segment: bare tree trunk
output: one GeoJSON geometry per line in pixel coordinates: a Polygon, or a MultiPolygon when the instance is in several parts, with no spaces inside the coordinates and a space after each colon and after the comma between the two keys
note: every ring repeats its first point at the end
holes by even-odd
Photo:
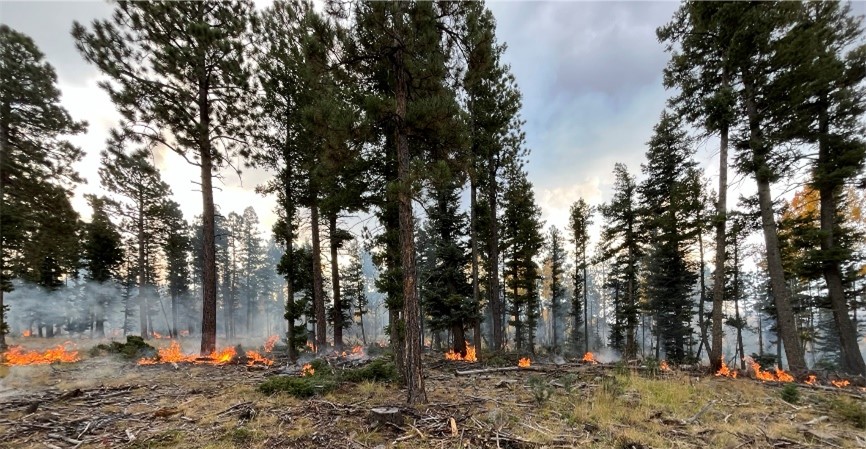
{"type": "Polygon", "coordinates": [[[138,298],[140,318],[140,334],[143,339],[149,339],[148,324],[148,307],[146,290],[146,274],[145,259],[144,210],[141,199],[139,197],[138,206],[137,235],[138,251],[138,298]]]}
{"type": "Polygon", "coordinates": [[[742,335],[742,327],[739,305],[740,294],[739,283],[739,271],[740,267],[739,262],[739,245],[738,236],[734,234],[734,248],[733,261],[735,265],[733,275],[733,297],[735,308],[735,318],[737,325],[736,329],[737,333],[737,350],[739,354],[741,370],[746,370],[744,347],[742,335]]]}
{"type": "Polygon", "coordinates": [[[751,147],[753,168],[758,190],[758,196],[761,219],[766,249],[767,263],[772,293],[777,313],[777,323],[780,339],[784,346],[790,370],[794,372],[805,371],[806,365],[799,341],[794,314],[785,280],[780,251],[772,197],[770,189],[770,176],[766,158],[766,142],[760,128],[760,120],[755,102],[753,88],[748,76],[743,76],[746,110],[749,120],[750,136],[749,143],[751,147]]]}
{"type": "Polygon", "coordinates": [[[720,137],[719,189],[716,207],[715,269],[713,281],[712,344],[709,348],[711,370],[716,373],[722,366],[722,342],[723,338],[722,315],[724,297],[725,236],[726,232],[727,213],[726,209],[727,195],[728,135],[729,131],[727,124],[721,126],[720,137]]]}
{"type": "Polygon", "coordinates": [[[215,352],[216,348],[216,280],[214,204],[213,197],[212,174],[212,159],[209,132],[209,107],[207,77],[200,80],[199,95],[200,133],[199,142],[199,153],[201,165],[201,181],[203,205],[202,223],[203,227],[203,262],[202,285],[203,300],[202,313],[201,344],[200,351],[203,356],[215,352]]]}
{"type": "Polygon", "coordinates": [[[343,345],[343,333],[342,318],[343,310],[341,298],[338,259],[338,245],[339,243],[337,233],[337,214],[332,212],[329,216],[330,245],[332,285],[334,320],[334,326],[333,331],[335,348],[338,352],[342,351],[343,345]]]}
{"type": "MultiPolygon", "coordinates": [[[[473,303],[476,308],[476,312],[480,315],[480,295],[478,257],[477,215],[476,211],[477,205],[477,173],[473,170],[472,178],[470,180],[470,189],[471,193],[470,198],[470,233],[472,258],[471,261],[471,269],[473,292],[473,303]]],[[[481,334],[480,317],[473,324],[473,340],[474,344],[477,349],[481,349],[481,334]]]]}
{"type": "Polygon", "coordinates": [[[312,195],[313,197],[310,208],[311,218],[311,226],[313,277],[313,295],[315,322],[315,331],[316,351],[321,354],[325,349],[327,345],[327,337],[326,332],[327,324],[324,300],[324,296],[321,261],[321,251],[319,225],[319,214],[317,197],[318,193],[314,191],[312,195]]]}
{"type": "Polygon", "coordinates": [[[488,253],[489,259],[488,263],[489,269],[487,274],[488,278],[488,301],[491,313],[492,342],[493,350],[498,351],[502,350],[504,342],[503,328],[505,309],[500,293],[499,280],[499,231],[497,219],[497,199],[496,158],[492,151],[488,157],[488,180],[487,193],[489,230],[488,241],[488,253]]]}
{"type": "MultiPolygon", "coordinates": [[[[409,404],[422,404],[427,402],[421,360],[422,346],[420,324],[420,310],[416,293],[416,280],[412,202],[410,167],[411,162],[406,127],[406,117],[408,97],[408,82],[404,58],[404,49],[398,41],[394,58],[395,78],[397,170],[399,185],[398,196],[401,262],[403,285],[403,318],[405,325],[405,378],[409,404]]],[[[403,31],[402,8],[398,4],[396,18],[396,30],[403,31]]]]}

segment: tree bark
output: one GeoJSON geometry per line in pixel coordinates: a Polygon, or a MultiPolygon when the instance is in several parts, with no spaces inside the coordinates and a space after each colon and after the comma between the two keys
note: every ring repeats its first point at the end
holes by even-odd
{"type": "MultiPolygon", "coordinates": [[[[860,351],[856,326],[849,315],[849,305],[844,292],[836,239],[836,217],[838,210],[837,199],[841,186],[831,180],[826,180],[816,177],[820,198],[820,217],[822,264],[823,275],[827,285],[830,302],[840,341],[843,370],[853,375],[866,375],[866,365],[860,351]]],[[[817,164],[819,171],[828,171],[835,166],[827,140],[829,129],[829,123],[826,108],[821,113],[819,125],[819,152],[817,164]]]]}
{"type": "Polygon", "coordinates": [[[777,322],[780,339],[784,346],[790,370],[796,373],[805,371],[806,363],[800,347],[794,314],[785,280],[780,251],[772,197],[770,187],[770,169],[767,165],[766,156],[765,141],[760,125],[760,121],[754,95],[753,86],[749,76],[743,76],[744,98],[749,124],[749,143],[752,156],[753,173],[757,183],[760,214],[766,249],[768,271],[770,276],[771,289],[777,313],[777,322]]]}
{"type": "Polygon", "coordinates": [[[716,372],[721,368],[723,355],[722,350],[723,341],[722,316],[724,297],[725,237],[726,232],[727,214],[726,208],[727,202],[727,173],[729,128],[725,123],[720,130],[719,183],[719,188],[716,209],[715,268],[713,282],[712,337],[712,345],[708,348],[709,354],[711,371],[716,372]]]}
{"type": "MultiPolygon", "coordinates": [[[[477,229],[477,174],[474,169],[470,181],[470,227],[471,253],[471,269],[473,292],[473,303],[476,308],[476,312],[480,315],[480,296],[479,281],[477,229]]],[[[473,341],[476,348],[480,349],[481,343],[480,316],[473,322],[473,341]]]]}
{"type": "Polygon", "coordinates": [[[342,318],[343,310],[341,298],[338,259],[338,245],[339,243],[337,233],[337,217],[335,213],[331,213],[329,217],[330,246],[332,286],[334,318],[334,345],[337,352],[342,351],[343,345],[343,333],[342,318]]]}
{"type": "Polygon", "coordinates": [[[317,353],[322,353],[325,349],[327,345],[327,341],[326,328],[327,324],[324,300],[324,296],[321,261],[321,251],[319,227],[318,193],[314,191],[312,194],[312,199],[310,208],[311,218],[311,226],[313,277],[313,300],[314,304],[316,349],[317,353]]]}
{"type": "MultiPolygon", "coordinates": [[[[413,218],[410,167],[410,159],[406,121],[408,94],[408,82],[404,58],[404,49],[398,40],[394,61],[395,77],[397,170],[399,185],[398,196],[401,261],[403,288],[403,318],[405,325],[405,343],[404,347],[405,377],[409,404],[422,404],[427,402],[421,359],[422,345],[420,323],[420,312],[416,289],[416,280],[414,238],[414,223],[413,218]]],[[[402,7],[398,1],[396,20],[396,29],[401,33],[403,26],[402,7]]]]}
{"type": "Polygon", "coordinates": [[[216,279],[215,242],[215,211],[213,197],[212,174],[212,158],[209,134],[209,109],[207,81],[206,79],[201,82],[199,90],[199,105],[200,121],[199,154],[201,161],[201,179],[203,206],[202,224],[203,228],[203,252],[202,295],[203,295],[201,341],[200,353],[205,356],[216,351],[216,279]]]}
{"type": "Polygon", "coordinates": [[[146,283],[145,250],[144,221],[144,209],[141,197],[141,191],[139,190],[137,230],[138,256],[138,283],[139,287],[138,294],[138,298],[140,318],[140,334],[143,339],[148,339],[149,335],[147,323],[148,308],[146,292],[146,283]]]}
{"type": "Polygon", "coordinates": [[[487,238],[489,259],[488,264],[488,300],[492,318],[492,345],[495,352],[503,349],[503,317],[505,312],[499,292],[499,234],[497,218],[497,199],[496,158],[492,151],[488,158],[488,168],[487,191],[489,234],[487,238]]]}

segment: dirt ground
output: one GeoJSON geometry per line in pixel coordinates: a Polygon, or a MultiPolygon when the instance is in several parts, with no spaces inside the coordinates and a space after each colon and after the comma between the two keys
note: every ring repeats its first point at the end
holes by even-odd
{"type": "Polygon", "coordinates": [[[89,356],[83,350],[82,361],[75,364],[15,367],[0,366],[0,448],[391,448],[522,448],[567,447],[610,448],[787,448],[866,447],[866,408],[858,390],[821,391],[804,386],[798,389],[796,405],[781,400],[781,387],[748,379],[728,379],[677,371],[658,373],[636,368],[603,366],[534,364],[538,371],[523,370],[455,376],[455,370],[483,368],[485,363],[445,362],[439,354],[429,354],[425,362],[429,405],[408,408],[404,403],[405,393],[395,384],[376,383],[344,384],[334,392],[308,399],[297,399],[284,394],[264,395],[256,387],[287,364],[278,360],[271,369],[249,369],[245,366],[171,365],[139,366],[116,355],[89,356]],[[370,408],[395,406],[406,417],[403,426],[370,424],[370,408]]]}

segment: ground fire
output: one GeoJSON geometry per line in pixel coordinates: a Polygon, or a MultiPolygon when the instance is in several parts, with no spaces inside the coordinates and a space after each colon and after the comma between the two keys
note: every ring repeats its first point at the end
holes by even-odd
{"type": "Polygon", "coordinates": [[[445,353],[445,359],[448,360],[456,361],[477,362],[476,351],[475,347],[466,343],[466,355],[464,356],[451,350],[445,353]]]}
{"type": "Polygon", "coordinates": [[[599,363],[592,352],[586,352],[583,356],[581,360],[581,361],[594,364],[599,363]]]}
{"type": "Polygon", "coordinates": [[[829,382],[834,386],[838,388],[844,388],[850,385],[850,381],[846,380],[842,379],[844,380],[833,380],[829,382]]]}
{"type": "Polygon", "coordinates": [[[63,344],[58,346],[42,351],[28,351],[19,346],[11,347],[6,353],[0,354],[0,362],[5,365],[15,366],[34,365],[40,365],[56,363],[73,363],[79,361],[78,351],[68,351],[63,344]]]}
{"type": "Polygon", "coordinates": [[[529,368],[531,365],[531,360],[528,358],[520,358],[518,362],[518,367],[523,368],[529,368]]]}
{"type": "Polygon", "coordinates": [[[263,346],[265,352],[268,353],[272,352],[275,346],[279,339],[279,335],[272,335],[267,339],[263,346]]]}
{"type": "Polygon", "coordinates": [[[720,377],[724,377],[737,378],[738,374],[737,370],[732,370],[726,365],[724,361],[721,362],[721,367],[715,374],[715,376],[720,377]]]}
{"type": "Polygon", "coordinates": [[[659,369],[662,371],[671,371],[671,369],[668,364],[666,360],[662,360],[659,365],[659,369]]]}
{"type": "MultiPolygon", "coordinates": [[[[136,362],[140,365],[150,365],[172,363],[187,363],[200,364],[223,365],[230,363],[237,357],[237,350],[233,347],[222,348],[214,352],[207,356],[200,356],[193,354],[185,354],[177,341],[172,341],[168,347],[158,349],[158,353],[157,357],[149,358],[142,358],[136,362]]],[[[274,362],[262,356],[258,352],[252,351],[247,351],[247,365],[251,366],[257,364],[269,366],[274,362]]]]}
{"type": "Polygon", "coordinates": [[[312,365],[308,363],[309,364],[304,364],[301,371],[301,376],[311,376],[315,374],[315,370],[312,365]]]}

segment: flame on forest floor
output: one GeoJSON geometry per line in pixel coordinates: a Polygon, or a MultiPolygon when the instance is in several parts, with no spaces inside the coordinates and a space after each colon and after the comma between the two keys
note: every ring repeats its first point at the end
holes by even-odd
{"type": "Polygon", "coordinates": [[[721,362],[721,368],[714,375],[718,377],[722,377],[737,378],[738,372],[736,369],[732,370],[726,365],[724,361],[721,362]]]}
{"type": "Polygon", "coordinates": [[[843,380],[833,380],[829,382],[834,386],[838,388],[844,388],[850,385],[850,381],[842,379],[843,380]]]}
{"type": "Polygon", "coordinates": [[[247,362],[247,366],[253,366],[257,364],[266,366],[270,366],[274,363],[273,360],[267,358],[255,351],[250,350],[246,352],[247,362]]]}
{"type": "Polygon", "coordinates": [[[775,368],[774,372],[767,371],[763,371],[758,363],[752,360],[748,360],[755,373],[756,379],[764,381],[793,382],[794,378],[791,374],[777,367],[775,368]]]}
{"type": "Polygon", "coordinates": [[[301,376],[310,376],[314,375],[315,371],[311,364],[304,364],[301,371],[301,376]]]}
{"type": "Polygon", "coordinates": [[[662,360],[659,364],[659,369],[662,371],[671,371],[671,369],[669,366],[669,365],[666,360],[662,360]]]}
{"type": "Polygon", "coordinates": [[[444,356],[446,360],[460,361],[473,362],[477,362],[476,350],[474,346],[468,344],[468,341],[466,344],[466,355],[464,356],[459,353],[454,352],[453,349],[446,352],[444,356]]]}
{"type": "Polygon", "coordinates": [[[276,344],[279,340],[279,335],[273,335],[269,337],[268,337],[263,346],[265,352],[268,353],[272,352],[272,351],[276,344]]]}
{"type": "Polygon", "coordinates": [[[316,349],[313,343],[309,341],[307,341],[306,344],[307,349],[311,352],[316,352],[316,349]]]}
{"type": "Polygon", "coordinates": [[[527,368],[531,366],[531,360],[528,358],[520,358],[518,362],[518,367],[523,368],[527,368]]]}
{"type": "Polygon", "coordinates": [[[79,361],[78,351],[68,351],[63,344],[43,351],[28,351],[19,346],[9,348],[7,352],[0,354],[0,361],[5,365],[15,366],[32,365],[39,365],[55,363],[73,363],[79,361]]]}
{"type": "Polygon", "coordinates": [[[24,337],[30,337],[32,336],[32,332],[30,329],[26,329],[21,332],[21,336],[24,337]]]}
{"type": "Polygon", "coordinates": [[[158,356],[153,358],[143,358],[136,362],[140,365],[149,365],[169,363],[184,363],[222,365],[227,364],[233,361],[237,355],[237,350],[233,347],[229,347],[217,350],[206,356],[200,356],[193,354],[185,354],[177,341],[172,341],[168,348],[158,348],[158,356]]]}
{"type": "Polygon", "coordinates": [[[360,345],[352,347],[351,351],[343,351],[340,355],[342,357],[359,358],[364,356],[364,348],[360,345]]]}
{"type": "Polygon", "coordinates": [[[809,385],[817,385],[817,379],[816,375],[809,375],[805,381],[803,382],[809,385]]]}
{"type": "Polygon", "coordinates": [[[595,364],[599,363],[592,352],[586,352],[583,356],[581,360],[581,361],[590,363],[595,364]]]}

